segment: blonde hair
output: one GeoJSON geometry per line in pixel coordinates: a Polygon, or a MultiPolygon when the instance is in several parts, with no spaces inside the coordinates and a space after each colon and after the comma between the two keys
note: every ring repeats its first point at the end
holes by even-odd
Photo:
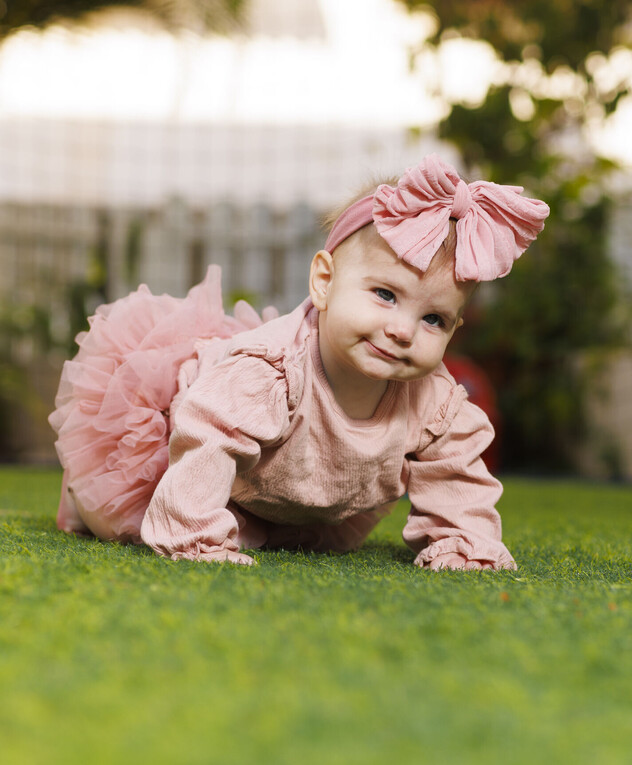
{"type": "Polygon", "coordinates": [[[357,189],[357,191],[348,199],[344,203],[339,205],[325,213],[322,217],[322,224],[326,231],[329,232],[340,215],[349,207],[356,202],[375,193],[378,187],[382,184],[387,184],[395,187],[400,179],[397,175],[384,178],[379,178],[375,177],[357,189]]]}
{"type": "Polygon", "coordinates": [[[454,259],[456,254],[456,246],[457,242],[456,225],[457,222],[455,218],[449,218],[449,228],[445,239],[441,244],[434,257],[432,263],[436,260],[438,261],[437,266],[443,261],[449,259],[454,259]]]}

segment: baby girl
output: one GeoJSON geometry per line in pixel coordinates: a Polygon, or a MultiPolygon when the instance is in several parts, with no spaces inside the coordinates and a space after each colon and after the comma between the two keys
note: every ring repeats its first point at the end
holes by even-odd
{"type": "Polygon", "coordinates": [[[74,360],[66,363],[51,423],[59,435],[57,448],[65,473],[57,525],[68,532],[96,534],[101,539],[143,543],[168,558],[252,564],[251,551],[262,547],[339,552],[356,550],[394,503],[407,494],[412,506],[402,534],[418,566],[433,568],[515,568],[515,562],[501,540],[501,521],[495,507],[503,489],[479,457],[494,437],[487,415],[471,403],[441,361],[477,283],[502,277],[542,229],[549,210],[543,202],[521,196],[522,188],[479,182],[467,185],[452,167],[432,154],[402,176],[395,186],[384,184],[345,209],[331,228],[325,247],[314,256],[309,275],[309,297],[291,313],[262,323],[248,306],[237,305],[234,318],[223,315],[216,268],[184,299],[152,295],[146,288],[98,310],[74,360]]]}

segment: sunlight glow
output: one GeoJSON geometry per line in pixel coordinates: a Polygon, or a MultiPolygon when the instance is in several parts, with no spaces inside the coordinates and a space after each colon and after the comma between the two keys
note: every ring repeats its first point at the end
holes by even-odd
{"type": "Polygon", "coordinates": [[[104,119],[168,119],[183,122],[229,122],[271,124],[335,124],[384,126],[425,125],[435,122],[442,112],[442,103],[427,89],[422,71],[410,73],[407,47],[422,40],[433,30],[433,20],[421,14],[412,18],[389,0],[320,0],[329,27],[326,40],[263,37],[201,37],[190,34],[174,36],[158,30],[106,27],[80,31],[54,26],[43,32],[24,30],[8,38],[0,48],[0,113],[5,117],[12,115],[104,119]]]}
{"type": "Polygon", "coordinates": [[[451,103],[461,103],[467,106],[476,107],[484,101],[491,83],[496,79],[498,71],[498,60],[493,47],[486,42],[461,38],[452,38],[441,43],[438,53],[438,74],[442,95],[451,103]]]}
{"type": "MultiPolygon", "coordinates": [[[[340,126],[377,129],[433,127],[447,112],[449,102],[475,107],[483,102],[491,85],[512,82],[511,107],[517,119],[529,120],[534,110],[533,98],[562,98],[570,115],[585,109],[586,84],[571,68],[561,66],[549,77],[536,57],[521,63],[502,64],[490,44],[456,37],[444,40],[435,52],[422,44],[436,29],[436,20],[430,13],[410,15],[392,0],[319,0],[326,34],[303,38],[263,35],[220,36],[172,35],[154,26],[111,23],[92,28],[54,26],[41,33],[27,28],[7,38],[0,46],[0,121],[15,118],[50,118],[64,120],[146,121],[171,124],[340,126]]],[[[632,99],[627,99],[607,121],[601,112],[589,115],[592,140],[599,153],[632,163],[629,135],[632,118],[632,99]]],[[[607,56],[597,52],[588,57],[587,66],[599,91],[606,94],[623,82],[632,82],[632,51],[618,47],[607,56]]]]}
{"type": "Polygon", "coordinates": [[[623,162],[628,166],[632,166],[632,142],[630,138],[632,134],[632,97],[628,96],[620,102],[616,112],[605,120],[594,132],[593,141],[594,148],[603,156],[623,162]]]}

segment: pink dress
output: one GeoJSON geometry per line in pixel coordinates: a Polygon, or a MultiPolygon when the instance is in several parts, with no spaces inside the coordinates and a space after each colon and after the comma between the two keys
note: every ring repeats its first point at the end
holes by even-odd
{"type": "Polygon", "coordinates": [[[73,500],[60,507],[59,526],[69,531],[76,525],[103,538],[146,543],[160,555],[197,560],[235,559],[240,550],[264,546],[341,551],[357,548],[394,502],[407,493],[412,507],[403,535],[422,566],[451,553],[498,568],[516,565],[501,540],[501,522],[495,506],[502,490],[479,457],[494,435],[486,416],[470,402],[443,365],[423,379],[412,383],[391,382],[372,419],[353,420],[338,406],[326,378],[319,354],[317,313],[308,299],[292,313],[263,325],[252,309],[241,323],[222,315],[218,283],[210,277],[183,300],[151,296],[146,288],[103,310],[96,317],[76,359],[64,371],[57,410],[51,418],[59,433],[58,447],[73,500]],[[142,310],[151,314],[121,353],[114,337],[142,310]]]}
{"type": "MultiPolygon", "coordinates": [[[[260,324],[261,320],[253,308],[242,302],[235,307],[235,318],[225,315],[222,304],[220,268],[212,265],[203,282],[191,289],[186,298],[180,299],[167,295],[153,296],[145,284],[125,298],[98,308],[95,315],[89,319],[90,330],[76,336],[80,351],[64,365],[53,412],[48,419],[58,436],[56,447],[64,474],[57,524],[64,532],[93,533],[103,538],[140,543],[140,525],[156,485],[167,467],[170,426],[169,409],[177,387],[177,373],[182,363],[194,355],[196,342],[201,338],[226,338],[260,324]]],[[[266,316],[278,315],[274,309],[267,309],[266,316]]]]}

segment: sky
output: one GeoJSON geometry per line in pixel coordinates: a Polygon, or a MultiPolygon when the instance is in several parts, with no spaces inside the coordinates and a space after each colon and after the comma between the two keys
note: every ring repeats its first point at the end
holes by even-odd
{"type": "MultiPolygon", "coordinates": [[[[480,42],[453,40],[442,48],[438,56],[421,56],[413,72],[408,65],[411,51],[418,51],[437,23],[429,14],[410,15],[392,0],[305,0],[298,5],[290,0],[251,0],[253,20],[250,34],[232,38],[186,34],[175,36],[152,24],[129,24],[129,16],[112,15],[102,29],[75,29],[56,26],[45,31],[23,30],[0,45],[0,119],[29,116],[65,119],[148,120],[190,123],[294,125],[399,126],[429,127],[437,123],[447,110],[443,97],[474,103],[480,102],[499,71],[492,47],[480,42]]],[[[623,102],[614,118],[594,131],[593,139],[598,151],[632,165],[632,97],[623,102]]],[[[632,80],[632,52],[620,50],[606,63],[598,60],[601,80],[623,76],[632,80]]],[[[515,109],[529,109],[528,101],[517,93],[515,109]]]]}
{"type": "MultiPolygon", "coordinates": [[[[351,188],[369,163],[378,172],[401,171],[410,158],[435,147],[406,146],[405,131],[412,126],[428,137],[447,109],[445,99],[473,104],[483,101],[490,83],[504,75],[492,48],[486,43],[454,39],[442,45],[438,54],[423,51],[423,41],[434,32],[436,21],[428,14],[409,15],[393,0],[251,0],[252,22],[248,33],[229,38],[216,35],[169,34],[154,23],[129,23],[129,15],[110,15],[106,24],[94,29],[54,26],[43,32],[25,29],[0,44],[0,197],[65,201],[75,200],[154,204],[174,194],[231,198],[234,175],[246,177],[253,200],[277,194],[279,206],[300,194],[319,205],[338,188],[351,188]],[[297,162],[303,167],[303,178],[295,181],[297,162]],[[279,177],[270,185],[271,166],[279,177]],[[417,65],[411,71],[410,58],[415,53],[417,65]],[[163,158],[176,156],[175,165],[163,158]],[[208,128],[215,130],[209,143],[208,128]]],[[[626,100],[608,124],[595,126],[590,138],[600,153],[632,166],[632,99],[626,100]]],[[[619,50],[609,60],[594,58],[591,64],[604,85],[619,76],[632,78],[632,52],[619,50]]],[[[531,102],[526,90],[543,75],[535,65],[524,69],[525,90],[516,89],[512,102],[515,113],[528,119],[531,102]]],[[[561,71],[541,86],[570,94],[578,86],[571,71],[561,71]]]]}
{"type": "MultiPolygon", "coordinates": [[[[68,118],[176,120],[182,122],[257,122],[267,124],[331,124],[422,127],[436,123],[445,112],[445,103],[434,90],[439,77],[448,93],[479,98],[484,96],[492,62],[491,49],[481,45],[468,51],[456,51],[420,71],[409,70],[409,50],[418,45],[433,31],[433,18],[421,14],[410,16],[391,0],[310,0],[318,6],[324,26],[314,34],[272,36],[266,26],[246,37],[229,39],[217,36],[170,35],[163,30],[111,24],[99,30],[73,30],[55,26],[44,33],[25,30],[9,38],[0,48],[0,116],[22,115],[68,118]]],[[[300,33],[301,18],[295,24],[300,33]]]]}

